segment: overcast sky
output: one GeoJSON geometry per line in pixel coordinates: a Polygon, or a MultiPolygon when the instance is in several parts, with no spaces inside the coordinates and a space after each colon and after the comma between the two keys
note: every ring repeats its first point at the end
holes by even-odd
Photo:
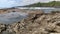
{"type": "MultiPolygon", "coordinates": [[[[8,7],[19,6],[21,6],[31,4],[39,2],[45,2],[54,1],[52,0],[0,0],[0,8],[3,7],[1,8],[8,7]]],[[[54,0],[56,1],[58,1],[56,0],[54,0]]],[[[59,2],[60,0],[58,0],[59,2]]]]}

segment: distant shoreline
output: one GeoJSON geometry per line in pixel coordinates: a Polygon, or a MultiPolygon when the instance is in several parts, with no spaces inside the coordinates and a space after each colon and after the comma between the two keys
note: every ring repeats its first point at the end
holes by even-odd
{"type": "Polygon", "coordinates": [[[15,8],[22,9],[50,9],[48,8],[52,9],[57,8],[59,7],[11,7],[9,8],[0,8],[1,9],[17,9],[15,8]]]}

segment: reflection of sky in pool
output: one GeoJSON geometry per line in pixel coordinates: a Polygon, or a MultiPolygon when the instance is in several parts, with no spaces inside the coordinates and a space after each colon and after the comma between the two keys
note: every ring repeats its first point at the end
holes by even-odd
{"type": "Polygon", "coordinates": [[[3,24],[7,23],[5,24],[12,23],[22,20],[21,19],[28,17],[27,16],[27,14],[26,13],[18,12],[13,12],[5,14],[0,14],[0,23],[5,23],[3,24]]]}

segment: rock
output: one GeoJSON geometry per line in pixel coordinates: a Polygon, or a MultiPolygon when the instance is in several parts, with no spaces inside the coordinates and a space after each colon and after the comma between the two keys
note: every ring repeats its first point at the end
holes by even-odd
{"type": "Polygon", "coordinates": [[[0,24],[0,33],[6,30],[6,25],[4,24],[0,24]]]}
{"type": "Polygon", "coordinates": [[[49,33],[52,34],[60,34],[60,33],[49,33]]]}
{"type": "Polygon", "coordinates": [[[29,14],[28,18],[24,19],[23,19],[20,21],[19,22],[7,25],[8,24],[0,24],[0,31],[2,34],[6,33],[4,34],[50,34],[54,33],[52,34],[56,33],[60,33],[60,13],[58,13],[58,12],[53,14],[51,13],[38,12],[36,10],[35,12],[33,11],[29,12],[26,12],[29,14]]]}
{"type": "Polygon", "coordinates": [[[29,14],[29,17],[27,19],[24,19],[19,22],[11,25],[10,29],[12,29],[13,32],[16,32],[16,34],[24,34],[25,33],[25,34],[50,34],[50,33],[57,33],[57,32],[60,33],[60,28],[59,29],[60,25],[58,23],[60,22],[60,20],[59,20],[60,18],[59,18],[59,13],[56,13],[56,14],[44,14],[42,13],[41,15],[40,13],[34,13],[33,11],[32,13],[29,14]],[[58,16],[58,17],[57,17],[58,16]],[[59,19],[58,19],[59,18],[59,19]]]}

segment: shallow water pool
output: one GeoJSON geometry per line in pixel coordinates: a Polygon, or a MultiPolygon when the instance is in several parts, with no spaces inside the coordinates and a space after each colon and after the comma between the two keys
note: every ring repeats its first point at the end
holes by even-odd
{"type": "Polygon", "coordinates": [[[9,12],[11,13],[4,14],[0,14],[0,23],[9,24],[20,21],[21,19],[26,18],[27,18],[27,16],[28,14],[20,12],[9,12]]]}

